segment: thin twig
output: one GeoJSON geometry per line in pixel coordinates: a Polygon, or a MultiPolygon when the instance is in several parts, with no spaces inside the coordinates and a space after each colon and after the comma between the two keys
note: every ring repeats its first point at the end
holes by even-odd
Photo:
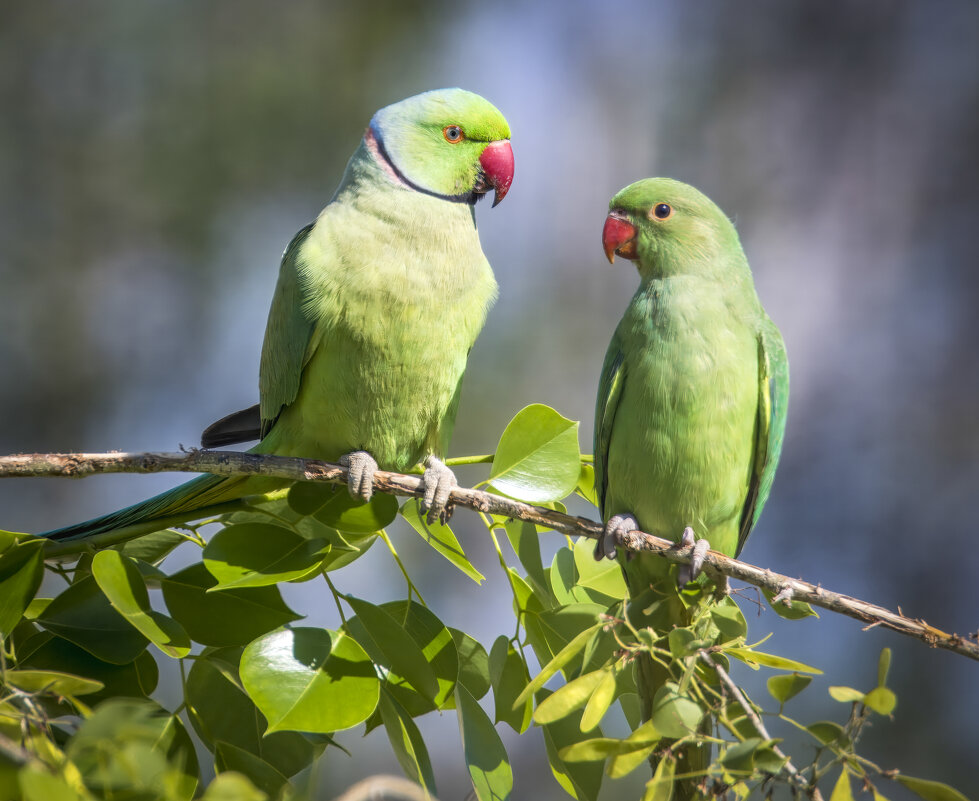
{"type": "MultiPolygon", "coordinates": [[[[346,468],[325,461],[235,452],[194,450],[186,453],[26,454],[0,457],[0,477],[55,476],[81,477],[99,473],[207,472],[220,475],[259,475],[291,481],[299,480],[346,484],[346,468]]],[[[930,646],[946,649],[979,661],[979,643],[957,634],[949,634],[926,623],[868,602],[737,560],[715,551],[708,551],[703,564],[707,573],[723,574],[769,591],[787,605],[793,599],[920,639],[930,646]]],[[[570,535],[598,538],[604,529],[598,522],[517,501],[483,491],[458,487],[452,491],[449,502],[481,512],[528,521],[570,535]]],[[[655,553],[673,563],[689,563],[693,546],[682,547],[673,542],[639,531],[632,531],[622,539],[626,550],[655,553]]],[[[80,541],[50,544],[45,554],[50,557],[61,557],[116,543],[154,529],[150,522],[125,533],[110,532],[80,541]]],[[[377,470],[373,490],[397,495],[421,497],[421,477],[377,470]]],[[[231,502],[183,516],[186,521],[214,512],[229,511],[239,506],[236,502],[231,502]]],[[[157,522],[157,529],[179,523],[166,517],[157,522]]]]}
{"type": "MultiPolygon", "coordinates": [[[[722,665],[714,661],[705,650],[701,649],[697,653],[701,660],[715,671],[722,682],[733,697],[742,708],[754,727],[764,740],[773,740],[763,722],[752,707],[736,684],[732,680],[722,665]]],[[[772,745],[771,750],[780,758],[785,760],[784,770],[789,773],[792,781],[814,801],[823,801],[819,788],[811,785],[805,778],[794,766],[789,758],[776,745],[772,745]]]]}

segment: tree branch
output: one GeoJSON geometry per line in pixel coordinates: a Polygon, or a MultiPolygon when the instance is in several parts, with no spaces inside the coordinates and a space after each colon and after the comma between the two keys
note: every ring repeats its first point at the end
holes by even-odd
{"type": "MultiPolygon", "coordinates": [[[[206,472],[221,475],[259,475],[295,481],[318,481],[345,485],[347,472],[342,466],[318,460],[234,452],[193,450],[185,453],[25,454],[0,457],[0,478],[36,476],[82,477],[98,473],[206,472]]],[[[715,551],[708,551],[704,560],[705,570],[735,578],[769,591],[775,596],[774,602],[788,603],[793,599],[848,616],[873,626],[881,626],[921,640],[930,646],[946,649],[979,661],[979,641],[934,628],[921,619],[913,619],[874,604],[824,589],[818,585],[783,575],[725,556],[715,551]]],[[[601,523],[539,507],[478,490],[459,487],[452,491],[449,502],[481,512],[525,520],[570,535],[598,538],[603,530],[601,523]]],[[[624,537],[623,545],[627,550],[656,553],[673,563],[689,563],[693,546],[682,547],[673,542],[635,530],[624,537]]],[[[397,495],[421,497],[421,477],[377,470],[373,490],[397,495]]],[[[52,558],[121,541],[97,536],[84,542],[52,543],[45,553],[52,558]]],[[[198,510],[183,519],[190,520],[225,511],[224,506],[210,510],[198,510]]],[[[179,524],[169,518],[155,523],[156,528],[179,524]]],[[[153,529],[143,528],[129,532],[129,538],[153,529]]]]}

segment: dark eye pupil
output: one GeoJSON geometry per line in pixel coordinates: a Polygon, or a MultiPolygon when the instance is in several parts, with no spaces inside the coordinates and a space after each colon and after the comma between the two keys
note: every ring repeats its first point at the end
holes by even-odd
{"type": "Polygon", "coordinates": [[[456,127],[450,127],[447,132],[449,139],[458,139],[460,135],[460,130],[456,127]]]}
{"type": "Polygon", "coordinates": [[[662,203],[655,206],[654,213],[657,218],[662,219],[669,217],[672,211],[671,207],[668,204],[662,203]]]}

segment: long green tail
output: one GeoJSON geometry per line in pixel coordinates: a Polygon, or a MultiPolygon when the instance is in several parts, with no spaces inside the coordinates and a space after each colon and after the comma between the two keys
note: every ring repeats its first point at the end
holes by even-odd
{"type": "Polygon", "coordinates": [[[43,533],[38,536],[58,541],[70,541],[83,539],[125,528],[146,527],[144,532],[133,531],[133,536],[167,527],[175,516],[184,515],[184,521],[194,519],[185,515],[200,510],[262,490],[246,484],[250,479],[242,477],[227,477],[205,474],[165,492],[123,509],[80,523],[43,533]],[[159,526],[153,526],[158,520],[159,526]]]}

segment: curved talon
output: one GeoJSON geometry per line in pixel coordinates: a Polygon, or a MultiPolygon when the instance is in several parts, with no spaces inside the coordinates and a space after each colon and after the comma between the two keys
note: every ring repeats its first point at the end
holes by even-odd
{"type": "MultiPolygon", "coordinates": [[[[633,515],[625,513],[615,515],[607,521],[602,536],[597,540],[594,555],[595,560],[599,561],[604,558],[615,559],[617,554],[617,547],[622,546],[626,535],[630,532],[639,529],[639,523],[633,515]]],[[[632,555],[631,550],[628,555],[632,555]]]]}
{"type": "Polygon", "coordinates": [[[367,451],[355,451],[350,453],[342,455],[339,460],[340,464],[348,469],[348,490],[351,496],[358,498],[366,502],[372,497],[374,473],[378,470],[378,464],[367,451]]]}
{"type": "Polygon", "coordinates": [[[423,489],[424,494],[421,500],[420,509],[423,513],[427,512],[426,521],[431,525],[437,520],[444,525],[451,517],[454,510],[454,505],[449,503],[452,490],[458,487],[455,475],[439,458],[432,454],[427,457],[424,464],[426,469],[422,477],[423,489]]]}
{"type": "Polygon", "coordinates": [[[693,551],[690,564],[680,564],[677,574],[677,584],[682,586],[697,578],[702,570],[706,553],[709,549],[709,543],[705,538],[696,539],[694,530],[689,526],[684,529],[680,543],[684,547],[693,546],[693,551]]]}

